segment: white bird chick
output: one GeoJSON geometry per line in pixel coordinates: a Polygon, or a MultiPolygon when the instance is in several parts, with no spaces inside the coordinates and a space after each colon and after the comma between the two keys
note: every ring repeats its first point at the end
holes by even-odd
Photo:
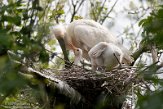
{"type": "Polygon", "coordinates": [[[75,50],[74,48],[74,56],[75,54],[74,64],[77,65],[81,62],[79,61],[82,61],[82,50],[80,48],[76,48],[75,50]]]}
{"type": "Polygon", "coordinates": [[[77,65],[81,62],[79,61],[82,61],[83,57],[82,58],[83,53],[81,49],[79,48],[77,48],[71,44],[69,44],[69,46],[71,49],[72,50],[73,50],[75,56],[74,59],[74,64],[77,65]]]}
{"type": "Polygon", "coordinates": [[[121,64],[123,60],[124,56],[123,52],[122,51],[119,47],[112,43],[101,42],[99,43],[92,48],[89,52],[90,53],[88,53],[91,60],[92,68],[92,70],[96,71],[98,67],[103,67],[110,71],[111,70],[119,64],[121,64]]]}

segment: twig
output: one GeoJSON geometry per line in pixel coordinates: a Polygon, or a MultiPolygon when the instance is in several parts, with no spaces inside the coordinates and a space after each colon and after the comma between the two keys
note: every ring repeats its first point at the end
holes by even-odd
{"type": "Polygon", "coordinates": [[[153,62],[154,63],[158,62],[158,56],[156,46],[155,44],[151,44],[150,47],[152,56],[153,62]]]}
{"type": "Polygon", "coordinates": [[[97,19],[98,21],[98,16],[99,18],[101,13],[104,8],[104,6],[106,2],[106,0],[104,0],[104,1],[97,15],[97,19]]]}
{"type": "Polygon", "coordinates": [[[110,8],[110,12],[109,10],[108,12],[101,21],[101,24],[103,24],[106,19],[112,11],[117,3],[119,1],[117,0],[116,0],[111,9],[110,8]]]}
{"type": "Polygon", "coordinates": [[[75,5],[74,0],[71,0],[73,8],[73,11],[70,22],[72,22],[73,21],[76,14],[85,0],[80,0],[82,1],[78,3],[77,1],[75,5]],[[79,6],[77,8],[77,4],[79,4],[79,6]]]}
{"type": "MultiPolygon", "coordinates": [[[[93,19],[93,20],[97,21],[98,20],[96,16],[95,10],[93,9],[91,10],[92,14],[91,12],[93,19]]],[[[94,7],[94,5],[90,0],[91,7],[94,7]]]]}
{"type": "MultiPolygon", "coordinates": [[[[70,65],[71,67],[73,63],[72,63],[69,61],[58,56],[57,57],[57,53],[55,56],[64,61],[66,65],[70,67],[70,65]],[[67,63],[68,63],[68,64],[67,65],[67,63]]],[[[53,52],[45,48],[45,50],[53,54],[53,52]]]]}

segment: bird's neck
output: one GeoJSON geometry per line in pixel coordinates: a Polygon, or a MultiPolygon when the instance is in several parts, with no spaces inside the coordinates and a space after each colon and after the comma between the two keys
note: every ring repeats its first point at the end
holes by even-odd
{"type": "Polygon", "coordinates": [[[82,56],[75,56],[74,63],[76,65],[78,65],[82,59],[82,56]]]}

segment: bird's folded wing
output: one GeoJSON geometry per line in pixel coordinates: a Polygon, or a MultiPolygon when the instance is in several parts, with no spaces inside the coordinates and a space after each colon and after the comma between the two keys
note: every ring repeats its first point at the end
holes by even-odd
{"type": "Polygon", "coordinates": [[[101,56],[104,51],[105,51],[106,47],[102,48],[98,46],[97,46],[93,48],[89,51],[89,56],[93,58],[97,58],[101,56]]]}

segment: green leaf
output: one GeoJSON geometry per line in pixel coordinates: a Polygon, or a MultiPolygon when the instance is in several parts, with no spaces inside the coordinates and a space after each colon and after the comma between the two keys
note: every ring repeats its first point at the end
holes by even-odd
{"type": "Polygon", "coordinates": [[[22,25],[21,24],[21,17],[19,16],[9,16],[5,15],[3,16],[2,17],[2,21],[4,22],[5,21],[12,24],[12,23],[18,26],[22,25]]]}
{"type": "Polygon", "coordinates": [[[139,23],[139,24],[137,25],[142,26],[144,22],[146,22],[147,19],[142,19],[139,23]]]}
{"type": "Polygon", "coordinates": [[[41,61],[45,63],[49,61],[49,54],[45,51],[42,50],[40,53],[40,57],[39,57],[41,61]]]}
{"type": "Polygon", "coordinates": [[[163,9],[160,9],[158,12],[158,16],[157,14],[158,18],[163,18],[163,9]]]}
{"type": "Polygon", "coordinates": [[[57,14],[61,15],[64,14],[64,10],[59,10],[58,9],[57,14]]]}
{"type": "Polygon", "coordinates": [[[57,42],[54,40],[50,40],[48,43],[49,46],[51,46],[55,44],[57,42]]]}
{"type": "Polygon", "coordinates": [[[74,16],[75,21],[76,20],[81,19],[84,17],[78,16],[74,16]]]}
{"type": "Polygon", "coordinates": [[[39,11],[43,11],[43,8],[39,6],[35,8],[35,9],[39,11]]]}
{"type": "Polygon", "coordinates": [[[11,44],[11,35],[10,37],[7,33],[7,30],[0,30],[0,45],[6,48],[9,48],[11,44]]]}

